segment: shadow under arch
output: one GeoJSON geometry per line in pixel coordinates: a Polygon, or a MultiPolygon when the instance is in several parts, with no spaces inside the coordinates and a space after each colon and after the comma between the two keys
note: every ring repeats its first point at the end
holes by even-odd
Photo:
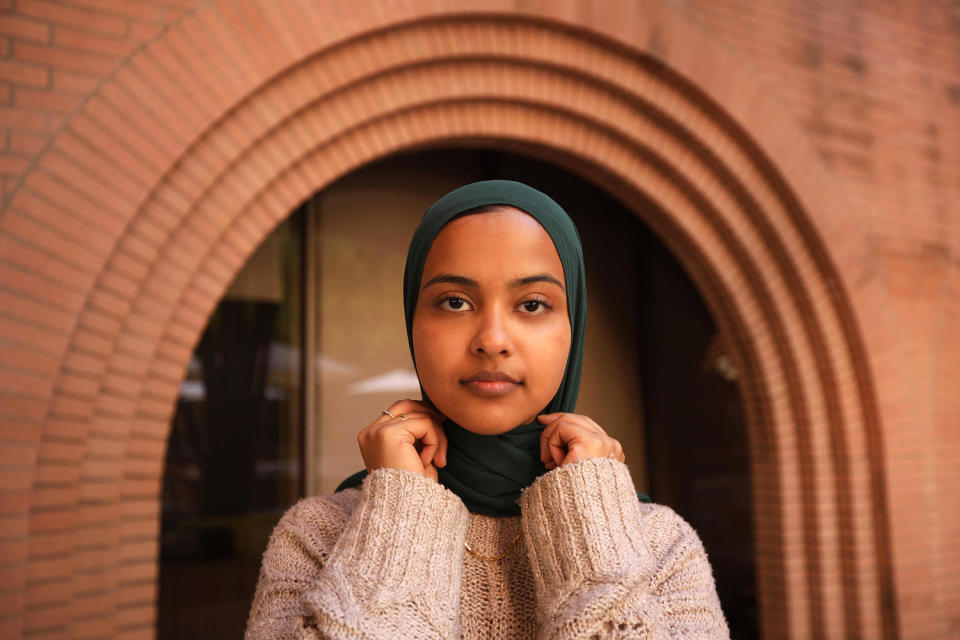
{"type": "MultiPolygon", "coordinates": [[[[102,589],[115,593],[114,611],[142,610],[149,625],[156,561],[147,538],[157,529],[157,492],[169,416],[193,345],[228,282],[263,237],[302,200],[348,171],[391,153],[434,146],[493,145],[548,159],[585,176],[628,205],[638,197],[658,203],[655,211],[637,211],[681,260],[734,346],[750,428],[762,624],[765,637],[896,636],[889,543],[880,451],[880,423],[859,331],[835,266],[835,252],[817,229],[845,203],[788,119],[767,102],[713,100],[700,87],[713,82],[696,63],[659,52],[667,64],[595,32],[544,18],[467,14],[412,21],[366,32],[297,62],[209,124],[153,184],[132,175],[122,154],[103,151],[113,173],[64,175],[83,199],[118,211],[133,201],[135,214],[115,232],[115,244],[92,281],[62,357],[62,372],[51,393],[36,475],[56,458],[43,453],[73,426],[89,434],[79,474],[85,492],[59,512],[82,523],[65,558],[104,556],[103,549],[121,548],[115,559],[64,577],[73,586],[100,574],[102,589]],[[114,442],[123,452],[105,471],[94,448],[114,442]],[[812,166],[814,175],[791,176],[791,162],[812,166]],[[753,116],[761,123],[748,132],[742,124],[753,116]],[[120,196],[109,198],[103,185],[115,185],[120,196]]],[[[699,31],[663,10],[656,25],[661,38],[687,38],[727,59],[699,31]]],[[[760,91],[733,62],[725,63],[738,88],[754,100],[760,91]]],[[[64,154],[37,162],[37,171],[59,177],[64,154]]],[[[43,536],[49,509],[30,510],[31,531],[43,536]]],[[[859,238],[849,217],[832,224],[859,238]]],[[[86,139],[68,124],[62,136],[86,139]]],[[[43,567],[31,559],[25,580],[43,567]]],[[[103,91],[105,101],[119,100],[119,94],[103,91]]],[[[94,105],[87,117],[102,120],[94,105]]]]}

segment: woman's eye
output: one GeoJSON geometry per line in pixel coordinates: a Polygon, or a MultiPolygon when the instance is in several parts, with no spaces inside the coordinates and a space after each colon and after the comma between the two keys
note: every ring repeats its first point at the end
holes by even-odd
{"type": "Polygon", "coordinates": [[[465,310],[469,305],[465,299],[453,296],[444,299],[439,303],[440,308],[451,311],[458,311],[465,310]]]}
{"type": "Polygon", "coordinates": [[[519,306],[526,312],[532,314],[538,314],[550,308],[545,302],[538,300],[529,300],[524,302],[519,306]]]}

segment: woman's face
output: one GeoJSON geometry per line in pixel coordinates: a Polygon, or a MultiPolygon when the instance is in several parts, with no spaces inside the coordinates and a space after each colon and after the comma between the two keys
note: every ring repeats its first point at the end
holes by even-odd
{"type": "Polygon", "coordinates": [[[450,221],[435,238],[426,259],[413,324],[413,342],[419,379],[429,398],[442,413],[473,433],[497,435],[534,420],[554,397],[562,380],[570,348],[571,334],[562,264],[549,235],[534,218],[510,206],[497,211],[464,216],[450,221]]]}

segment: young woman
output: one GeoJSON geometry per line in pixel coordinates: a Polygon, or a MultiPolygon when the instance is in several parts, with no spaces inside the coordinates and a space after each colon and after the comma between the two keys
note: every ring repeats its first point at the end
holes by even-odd
{"type": "Polygon", "coordinates": [[[412,239],[403,280],[408,338],[424,399],[397,401],[360,432],[358,442],[366,468],[335,495],[302,499],[279,521],[265,554],[247,628],[247,638],[385,639],[390,638],[650,638],[729,638],[709,564],[696,532],[669,508],[638,501],[620,444],[589,417],[573,413],[580,381],[586,313],[583,259],[578,233],[566,213],[546,195],[521,183],[497,180],[469,184],[446,195],[429,208],[412,239]]]}

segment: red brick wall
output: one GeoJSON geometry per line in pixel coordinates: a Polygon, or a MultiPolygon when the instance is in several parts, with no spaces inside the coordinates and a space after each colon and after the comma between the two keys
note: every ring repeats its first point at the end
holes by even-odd
{"type": "Polygon", "coordinates": [[[4,132],[0,144],[0,174],[3,180],[3,195],[8,196],[37,154],[75,108],[79,106],[104,78],[146,41],[154,37],[169,23],[176,21],[184,11],[198,3],[192,0],[144,2],[136,0],[78,0],[67,2],[44,0],[3,0],[0,18],[0,131],[4,132]]]}
{"type": "Polygon", "coordinates": [[[947,2],[885,4],[784,2],[600,3],[473,3],[199,3],[126,0],[8,0],[0,17],[0,167],[5,195],[0,220],[0,636],[150,636],[152,631],[159,484],[168,418],[191,349],[224,288],[256,244],[301,200],[344,172],[401,148],[466,139],[517,148],[558,161],[598,181],[629,204],[640,191],[660,204],[661,211],[638,211],[680,255],[736,348],[751,425],[760,594],[766,637],[950,637],[960,623],[960,559],[949,544],[960,538],[960,507],[949,495],[960,479],[960,405],[954,383],[960,361],[957,259],[960,236],[952,204],[960,185],[957,9],[947,2]]]}
{"type": "Polygon", "coordinates": [[[956,580],[958,555],[952,550],[960,538],[960,508],[945,501],[960,485],[960,395],[956,381],[960,359],[958,332],[958,254],[960,243],[960,87],[960,8],[952,2],[749,2],[696,0],[687,7],[713,35],[745,56],[801,124],[825,164],[837,175],[862,214],[860,223],[870,245],[870,258],[851,275],[853,280],[881,278],[897,328],[885,338],[898,344],[884,360],[875,359],[879,399],[886,409],[883,441],[897,582],[903,596],[900,614],[903,632],[913,637],[947,637],[960,633],[960,582],[956,580]]]}

